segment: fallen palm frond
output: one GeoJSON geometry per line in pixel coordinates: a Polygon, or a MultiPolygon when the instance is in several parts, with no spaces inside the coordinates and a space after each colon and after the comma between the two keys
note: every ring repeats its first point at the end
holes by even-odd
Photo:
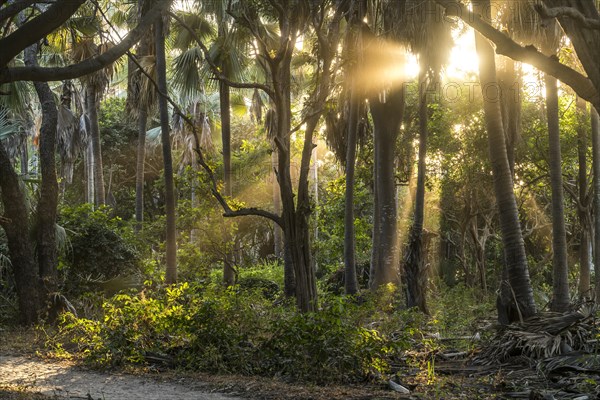
{"type": "Polygon", "coordinates": [[[481,353],[476,357],[475,362],[486,365],[501,363],[505,362],[514,357],[524,358],[530,361],[546,359],[574,351],[586,353],[593,351],[596,344],[596,336],[598,332],[594,316],[596,310],[592,307],[582,307],[580,310],[563,314],[550,312],[540,313],[520,323],[514,323],[501,328],[496,335],[481,353]]]}

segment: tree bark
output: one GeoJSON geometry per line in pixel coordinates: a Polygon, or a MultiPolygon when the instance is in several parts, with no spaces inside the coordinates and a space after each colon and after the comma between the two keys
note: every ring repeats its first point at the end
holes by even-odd
{"type": "Polygon", "coordinates": [[[136,209],[135,207],[136,225],[135,229],[137,233],[142,230],[144,217],[144,188],[145,166],[145,162],[146,130],[148,113],[144,106],[138,110],[138,137],[136,163],[136,209]]]}
{"type": "MultiPolygon", "coordinates": [[[[54,96],[48,84],[44,82],[33,82],[42,110],[42,124],[40,130],[39,149],[40,153],[39,157],[41,174],[40,197],[37,206],[37,230],[36,235],[38,268],[43,292],[39,295],[45,298],[47,294],[56,290],[57,284],[57,268],[58,264],[56,242],[56,224],[58,200],[58,186],[55,159],[58,116],[58,111],[54,96]]],[[[37,65],[38,46],[34,45],[26,49],[24,59],[26,65],[33,66],[37,65]]]]}
{"type": "Polygon", "coordinates": [[[406,299],[408,308],[417,307],[421,312],[429,314],[426,302],[426,276],[423,270],[423,233],[425,197],[426,159],[428,130],[427,125],[428,121],[427,100],[427,83],[426,70],[424,65],[422,65],[419,77],[419,153],[414,217],[410,233],[409,242],[404,261],[404,270],[406,278],[406,286],[407,294],[406,299]]]}
{"type": "Polygon", "coordinates": [[[350,97],[350,109],[347,126],[347,145],[345,175],[345,203],[344,226],[344,281],[345,293],[351,295],[358,292],[358,284],[356,272],[355,245],[354,214],[354,196],[355,170],[357,139],[358,117],[358,103],[356,93],[356,89],[352,87],[350,97]]]}
{"type": "Polygon", "coordinates": [[[39,290],[40,282],[32,244],[29,237],[29,217],[25,195],[21,189],[18,177],[12,166],[10,159],[2,143],[0,141],[0,193],[4,210],[4,216],[0,219],[0,223],[6,234],[10,258],[15,281],[15,285],[18,301],[20,322],[24,325],[30,325],[37,322],[42,303],[39,290]]]}
{"type": "MultiPolygon", "coordinates": [[[[177,250],[176,237],[175,193],[174,189],[173,166],[171,151],[170,137],[169,116],[167,101],[165,97],[158,95],[158,101],[160,117],[162,150],[164,167],[165,193],[166,233],[166,273],[165,282],[168,284],[173,284],[177,282],[177,273],[176,254],[177,250]]],[[[165,33],[163,29],[163,22],[162,18],[158,18],[155,23],[154,28],[156,52],[156,65],[158,89],[161,93],[168,93],[166,75],[165,40],[165,33]]]]}
{"type": "Polygon", "coordinates": [[[580,247],[579,251],[580,269],[580,276],[578,290],[580,298],[591,298],[592,293],[591,288],[591,271],[592,261],[590,256],[592,252],[592,226],[589,203],[587,174],[588,174],[587,160],[588,142],[586,126],[587,120],[586,103],[581,99],[577,99],[578,121],[578,181],[579,193],[578,216],[580,224],[580,247]]]}
{"type": "MultiPolygon", "coordinates": [[[[476,46],[479,58],[480,83],[482,90],[486,128],[488,135],[489,152],[492,168],[495,194],[497,202],[506,267],[506,280],[502,282],[501,295],[498,302],[498,315],[501,323],[511,322],[534,315],[536,311],[529,274],[523,237],[521,230],[516,200],[513,189],[513,182],[508,160],[499,100],[499,88],[496,77],[495,57],[493,49],[488,41],[476,32],[476,46]]],[[[490,4],[489,0],[483,0],[474,4],[474,12],[488,11],[485,17],[489,21],[490,4]]]]}
{"type": "MultiPolygon", "coordinates": [[[[220,104],[221,126],[222,147],[223,159],[224,183],[223,194],[228,197],[232,197],[231,166],[231,129],[230,106],[230,94],[229,87],[224,81],[219,81],[219,94],[220,104]]],[[[226,220],[223,227],[224,239],[226,246],[223,262],[223,281],[226,286],[232,286],[235,282],[235,271],[232,264],[232,254],[230,254],[228,243],[232,240],[230,233],[229,225],[226,220]]]]}
{"type": "Polygon", "coordinates": [[[86,105],[86,109],[90,124],[90,137],[94,162],[93,164],[94,190],[95,195],[94,199],[94,203],[97,207],[105,204],[105,195],[101,146],[98,117],[99,99],[100,95],[92,85],[88,85],[85,90],[86,94],[85,103],[86,105]]]}
{"type": "Polygon", "coordinates": [[[371,264],[370,283],[371,290],[376,290],[381,286],[389,283],[398,284],[399,280],[398,261],[397,222],[397,214],[395,182],[395,152],[396,142],[403,116],[404,108],[404,88],[395,88],[387,94],[387,98],[372,97],[369,102],[374,125],[374,209],[373,248],[371,264]]]}
{"type": "Polygon", "coordinates": [[[563,312],[568,310],[569,300],[566,232],[564,210],[564,201],[561,160],[559,117],[557,79],[546,73],[545,77],[546,89],[546,105],[549,141],[549,168],[552,194],[552,198],[553,256],[553,297],[551,305],[551,311],[563,312]]]}
{"type": "Polygon", "coordinates": [[[591,130],[593,154],[594,198],[594,260],[595,282],[595,294],[596,302],[598,302],[600,298],[600,133],[598,112],[592,107],[591,110],[591,130]]]}

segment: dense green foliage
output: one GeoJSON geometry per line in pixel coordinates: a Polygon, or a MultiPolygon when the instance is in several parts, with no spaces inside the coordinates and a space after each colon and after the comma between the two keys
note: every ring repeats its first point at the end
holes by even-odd
{"type": "Polygon", "coordinates": [[[70,314],[64,314],[60,327],[49,343],[58,355],[63,354],[69,349],[98,365],[120,365],[126,363],[164,363],[170,366],[204,371],[281,376],[287,379],[321,383],[357,381],[372,379],[390,370],[389,362],[409,347],[415,331],[405,324],[407,313],[379,313],[373,298],[366,303],[356,304],[354,299],[331,297],[319,313],[299,314],[287,306],[274,306],[261,290],[240,291],[235,287],[225,290],[213,285],[191,285],[186,283],[169,287],[154,288],[150,281],[139,294],[120,294],[104,302],[101,315],[93,319],[75,318],[70,314]]]}
{"type": "Polygon", "coordinates": [[[72,295],[81,294],[87,291],[98,288],[100,282],[109,280],[118,276],[123,276],[139,274],[140,270],[140,255],[135,246],[135,241],[130,230],[119,217],[110,217],[111,210],[106,208],[94,211],[89,203],[76,207],[62,207],[60,224],[67,230],[69,239],[66,252],[62,259],[61,270],[64,276],[64,290],[72,295]]]}

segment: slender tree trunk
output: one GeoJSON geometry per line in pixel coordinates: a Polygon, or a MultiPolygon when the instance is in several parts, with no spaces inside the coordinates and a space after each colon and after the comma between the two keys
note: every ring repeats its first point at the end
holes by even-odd
{"type": "MultiPolygon", "coordinates": [[[[495,194],[499,211],[499,215],[506,267],[506,280],[502,283],[501,294],[498,303],[498,314],[500,322],[504,323],[532,316],[536,311],[529,274],[523,237],[521,230],[516,200],[513,189],[513,181],[507,155],[502,118],[499,101],[499,87],[496,79],[495,56],[494,51],[490,43],[476,32],[476,46],[479,57],[480,82],[483,96],[486,128],[488,135],[489,152],[492,168],[495,194]]],[[[483,17],[490,21],[490,0],[481,0],[473,4],[475,12],[487,11],[483,17]]]]}
{"type": "MultiPolygon", "coordinates": [[[[138,122],[138,136],[136,162],[136,208],[135,210],[136,222],[135,230],[137,234],[143,229],[144,213],[144,194],[145,172],[146,136],[148,117],[153,97],[150,93],[143,94],[144,86],[142,83],[146,78],[133,61],[129,58],[129,69],[130,79],[128,79],[128,87],[127,110],[133,110],[132,114],[137,114],[138,122]]],[[[153,44],[153,35],[150,33],[139,41],[136,57],[138,61],[143,57],[147,56],[154,53],[155,47],[153,44]]],[[[138,21],[146,14],[151,3],[149,0],[137,0],[138,21]]]]}
{"type": "MultiPolygon", "coordinates": [[[[223,155],[224,185],[223,192],[225,196],[232,196],[231,167],[231,129],[230,106],[230,95],[229,86],[225,83],[219,80],[220,109],[221,121],[222,151],[223,155]]],[[[223,265],[223,281],[226,286],[232,286],[235,282],[235,271],[232,264],[232,254],[230,254],[228,243],[232,240],[230,233],[229,223],[225,222],[223,227],[224,235],[224,240],[227,249],[224,256],[223,265]]]]}
{"type": "Polygon", "coordinates": [[[96,206],[105,205],[105,194],[101,146],[98,118],[99,99],[99,95],[91,84],[86,87],[86,106],[90,124],[90,137],[93,156],[94,161],[93,166],[94,187],[95,197],[94,202],[96,206]]]}
{"type": "Polygon", "coordinates": [[[580,298],[588,298],[592,296],[591,287],[591,261],[592,237],[591,230],[592,226],[590,212],[588,205],[587,156],[588,142],[585,124],[587,114],[585,101],[577,99],[578,117],[578,175],[579,197],[579,206],[578,215],[581,229],[579,254],[580,258],[580,275],[578,291],[580,298]]]}
{"type": "Polygon", "coordinates": [[[407,294],[406,299],[408,308],[418,307],[421,312],[428,314],[426,302],[426,278],[425,271],[422,270],[423,265],[423,233],[425,197],[426,159],[428,130],[427,125],[428,121],[427,102],[427,80],[425,67],[421,65],[421,72],[419,77],[419,154],[414,217],[409,239],[409,243],[404,260],[404,269],[406,277],[406,284],[407,294]]]}
{"type": "Polygon", "coordinates": [[[344,277],[345,293],[350,295],[358,292],[358,284],[356,272],[355,245],[354,214],[354,194],[355,170],[357,139],[358,117],[358,103],[356,93],[356,89],[351,88],[350,103],[350,109],[347,127],[347,140],[345,188],[344,241],[344,277]]]}
{"type": "MultiPolygon", "coordinates": [[[[276,170],[277,166],[277,153],[276,148],[271,154],[271,166],[273,173],[273,183],[272,181],[273,199],[274,212],[277,216],[281,214],[281,205],[280,190],[277,177],[274,171],[276,170]]],[[[275,223],[273,228],[274,238],[274,253],[275,257],[280,258],[284,256],[282,231],[280,226],[275,223]]],[[[293,296],[293,292],[291,295],[293,296]]]]}
{"type": "Polygon", "coordinates": [[[595,296],[597,304],[600,300],[600,138],[599,117],[597,112],[592,105],[590,108],[591,113],[591,130],[593,154],[594,198],[594,260],[595,282],[595,296]]]}
{"type": "Polygon", "coordinates": [[[377,97],[371,98],[369,102],[374,125],[374,185],[375,189],[373,243],[373,249],[371,265],[370,286],[372,290],[376,290],[381,286],[389,283],[398,284],[399,280],[398,262],[397,219],[397,212],[395,182],[395,154],[396,140],[403,117],[404,105],[404,88],[398,88],[391,91],[383,101],[377,97]]]}
{"type": "Polygon", "coordinates": [[[138,110],[138,139],[137,148],[136,171],[136,209],[135,207],[136,224],[135,228],[136,232],[140,232],[142,230],[144,217],[144,188],[145,166],[146,129],[148,113],[144,106],[138,110]]]}
{"type": "Polygon", "coordinates": [[[84,155],[84,163],[85,165],[84,172],[86,183],[86,202],[93,205],[95,202],[95,182],[94,178],[95,164],[93,149],[93,145],[90,140],[86,147],[84,155]]]}
{"type": "Polygon", "coordinates": [[[0,223],[6,234],[10,258],[15,281],[15,285],[18,301],[20,322],[25,325],[30,325],[37,322],[42,303],[40,295],[39,277],[32,244],[29,235],[29,215],[26,205],[25,195],[21,189],[18,177],[12,166],[10,159],[2,143],[0,141],[0,194],[3,206],[4,215],[0,217],[0,223]]]}
{"type": "Polygon", "coordinates": [[[521,106],[521,94],[522,80],[520,72],[515,67],[516,62],[509,58],[505,58],[504,63],[504,67],[499,74],[500,77],[499,82],[501,90],[501,110],[503,118],[503,126],[505,130],[505,137],[507,152],[507,156],[511,173],[514,180],[515,151],[516,143],[520,134],[521,106]]]}
{"type": "Polygon", "coordinates": [[[21,147],[20,157],[21,171],[21,175],[28,175],[29,173],[29,155],[28,144],[27,140],[24,140],[21,147]]]}
{"type": "Polygon", "coordinates": [[[549,169],[551,181],[552,199],[553,254],[553,299],[551,305],[551,311],[562,312],[567,311],[569,304],[569,298],[567,252],[566,234],[564,210],[564,200],[562,180],[560,137],[557,80],[546,73],[545,77],[546,89],[546,104],[549,140],[549,169]]]}
{"type": "MultiPolygon", "coordinates": [[[[169,116],[167,101],[165,97],[159,95],[158,100],[161,128],[161,135],[164,169],[165,191],[166,233],[166,275],[165,280],[167,284],[173,284],[177,282],[177,273],[176,254],[177,250],[176,237],[175,193],[174,189],[173,168],[170,139],[169,116]]],[[[162,18],[158,18],[154,26],[156,53],[156,65],[158,90],[166,95],[168,93],[167,89],[165,47],[165,38],[163,28],[163,22],[162,18]]]]}

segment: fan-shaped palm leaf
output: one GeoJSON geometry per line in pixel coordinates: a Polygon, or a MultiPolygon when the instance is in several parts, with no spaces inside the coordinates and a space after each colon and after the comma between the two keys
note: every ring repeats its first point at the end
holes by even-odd
{"type": "Polygon", "coordinates": [[[180,92],[182,99],[191,99],[197,96],[202,91],[203,85],[203,80],[200,73],[201,64],[203,57],[201,49],[198,47],[193,47],[186,50],[174,59],[173,77],[172,80],[174,88],[180,92]]]}
{"type": "MultiPolygon", "coordinates": [[[[178,15],[186,24],[190,28],[202,39],[204,40],[214,36],[216,32],[214,25],[209,21],[203,18],[202,14],[183,12],[177,12],[178,15]]],[[[195,42],[194,38],[190,32],[185,28],[174,22],[173,29],[173,35],[172,47],[183,50],[187,49],[192,46],[195,42]]]]}

